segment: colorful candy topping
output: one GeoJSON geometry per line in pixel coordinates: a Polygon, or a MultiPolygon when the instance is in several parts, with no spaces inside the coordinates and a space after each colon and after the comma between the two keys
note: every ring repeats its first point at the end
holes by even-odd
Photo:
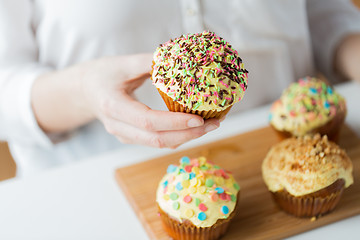
{"type": "Polygon", "coordinates": [[[167,180],[163,182],[164,187],[166,187],[168,185],[168,181],[167,180]]]}
{"type": "Polygon", "coordinates": [[[182,185],[184,188],[188,188],[190,185],[190,181],[188,180],[184,180],[182,181],[182,185]]]}
{"type": "Polygon", "coordinates": [[[212,32],[205,31],[201,33],[185,35],[160,45],[154,53],[154,63],[152,77],[153,84],[159,89],[164,92],[175,101],[194,110],[200,110],[209,106],[218,109],[224,109],[241,100],[247,88],[248,80],[248,72],[244,67],[241,59],[236,51],[223,39],[212,32]]]}
{"type": "Polygon", "coordinates": [[[198,219],[201,221],[207,220],[206,219],[207,217],[205,213],[204,212],[200,212],[198,215],[198,219]]]}
{"type": "Polygon", "coordinates": [[[211,196],[211,200],[215,202],[217,202],[219,198],[219,195],[215,193],[214,192],[211,196]]]}
{"type": "Polygon", "coordinates": [[[194,211],[191,209],[187,209],[185,212],[186,217],[189,218],[193,217],[194,215],[194,211]]]}
{"type": "Polygon", "coordinates": [[[171,165],[168,168],[167,173],[159,185],[158,194],[161,193],[161,198],[165,205],[172,209],[173,213],[178,216],[185,217],[193,222],[199,221],[203,224],[210,224],[209,221],[215,221],[219,218],[227,218],[234,208],[237,200],[237,193],[240,188],[230,173],[206,160],[204,157],[195,158],[191,159],[187,157],[181,158],[179,166],[171,165]]]}
{"type": "Polygon", "coordinates": [[[180,206],[179,202],[173,202],[173,207],[176,211],[177,210],[181,207],[180,206]]]}
{"type": "Polygon", "coordinates": [[[182,165],[183,164],[190,164],[190,158],[185,156],[186,157],[182,157],[180,161],[182,165]]]}
{"type": "Polygon", "coordinates": [[[185,171],[189,173],[191,172],[192,166],[190,165],[188,165],[184,167],[185,171]]]}
{"type": "Polygon", "coordinates": [[[177,167],[174,165],[169,165],[167,169],[167,173],[171,173],[175,171],[176,171],[177,167]]]}
{"type": "Polygon", "coordinates": [[[236,202],[237,199],[235,195],[230,195],[231,199],[231,201],[236,202]]]}
{"type": "Polygon", "coordinates": [[[192,201],[192,197],[190,195],[186,195],[183,200],[185,203],[190,203],[192,201]]]}
{"type": "Polygon", "coordinates": [[[167,201],[171,198],[168,196],[170,195],[166,194],[164,195],[163,196],[164,200],[167,201]]]}
{"type": "Polygon", "coordinates": [[[177,200],[178,198],[178,194],[176,192],[172,192],[170,195],[170,199],[173,200],[177,200]]]}
{"type": "Polygon", "coordinates": [[[290,85],[283,93],[280,99],[273,103],[269,117],[269,120],[274,127],[279,130],[284,130],[290,132],[296,136],[301,136],[307,133],[313,129],[323,125],[332,119],[336,115],[338,111],[346,111],[346,102],[334,89],[323,81],[315,78],[306,77],[290,85]]]}
{"type": "Polygon", "coordinates": [[[211,187],[215,184],[214,183],[213,179],[209,178],[208,178],[205,183],[207,187],[211,187]]]}
{"type": "Polygon", "coordinates": [[[218,194],[222,194],[224,191],[224,189],[220,187],[216,187],[218,188],[215,188],[215,190],[218,194]]]}
{"type": "Polygon", "coordinates": [[[229,208],[225,205],[221,207],[221,210],[222,214],[223,214],[225,215],[229,213],[229,208]]]}
{"type": "Polygon", "coordinates": [[[181,182],[178,182],[176,185],[176,189],[180,191],[181,190],[183,189],[181,182]]]}
{"type": "Polygon", "coordinates": [[[199,205],[199,209],[204,212],[208,209],[207,208],[205,204],[201,203],[199,205]]]}

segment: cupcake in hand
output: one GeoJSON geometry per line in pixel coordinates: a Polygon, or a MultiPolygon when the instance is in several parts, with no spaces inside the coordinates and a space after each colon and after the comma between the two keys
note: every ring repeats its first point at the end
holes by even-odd
{"type": "Polygon", "coordinates": [[[353,183],[352,168],[352,163],[346,153],[339,146],[332,142],[328,141],[327,137],[317,134],[312,137],[308,136],[296,138],[289,138],[272,147],[263,162],[262,167],[262,172],[263,178],[276,203],[286,212],[299,217],[314,217],[325,214],[333,210],[340,200],[343,190],[348,187],[353,183]]]}
{"type": "Polygon", "coordinates": [[[237,52],[223,39],[212,32],[205,31],[202,33],[185,35],[160,45],[155,51],[154,56],[151,77],[153,83],[159,92],[170,111],[190,113],[196,114],[201,116],[205,119],[214,118],[220,119],[226,115],[232,106],[243,98],[248,82],[248,72],[244,67],[242,61],[237,52]]]}
{"type": "Polygon", "coordinates": [[[344,122],[347,112],[346,107],[346,103],[343,97],[339,94],[329,85],[323,81],[315,78],[306,77],[290,85],[283,93],[280,99],[273,103],[270,115],[270,124],[276,131],[282,139],[293,136],[303,136],[307,134],[314,134],[319,133],[322,135],[327,135],[329,139],[336,142],[338,141],[340,129],[344,122]]]}
{"type": "Polygon", "coordinates": [[[236,213],[237,200],[239,196],[240,187],[229,172],[210,162],[204,157],[194,158],[182,157],[179,166],[171,165],[168,167],[167,172],[160,182],[157,190],[156,199],[160,215],[165,231],[174,239],[198,240],[196,239],[208,240],[217,239],[224,235],[231,221],[234,217],[236,213]]]}

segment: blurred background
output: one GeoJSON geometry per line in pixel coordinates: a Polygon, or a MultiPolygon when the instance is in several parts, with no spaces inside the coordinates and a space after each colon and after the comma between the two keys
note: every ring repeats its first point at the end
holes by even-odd
{"type": "Polygon", "coordinates": [[[16,165],[12,158],[8,148],[8,146],[6,142],[0,142],[0,181],[14,177],[16,172],[16,165]]]}
{"type": "MultiPolygon", "coordinates": [[[[8,148],[8,146],[6,142],[0,142],[0,181],[15,177],[16,171],[16,165],[12,158],[8,148]]],[[[354,6],[354,7],[358,7],[360,10],[360,0],[353,0],[354,6]]]]}

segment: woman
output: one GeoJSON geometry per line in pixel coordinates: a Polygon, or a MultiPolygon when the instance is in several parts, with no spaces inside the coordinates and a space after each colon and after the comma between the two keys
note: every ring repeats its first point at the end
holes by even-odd
{"type": "Polygon", "coordinates": [[[215,129],[221,124],[215,118],[204,122],[199,116],[156,110],[161,108],[161,100],[148,80],[152,58],[151,54],[159,44],[184,33],[195,33],[210,29],[230,42],[244,60],[245,66],[249,71],[249,88],[242,103],[235,105],[233,113],[273,101],[290,82],[307,75],[315,75],[315,69],[322,71],[335,82],[338,76],[360,80],[360,74],[354,63],[360,61],[360,14],[348,1],[307,1],[303,0],[289,1],[228,1],[220,3],[216,1],[167,1],[131,1],[97,0],[55,1],[2,0],[0,9],[0,138],[9,142],[12,153],[18,165],[18,172],[23,175],[33,173],[46,168],[83,159],[87,157],[124,146],[120,142],[172,148],[215,129]],[[132,95],[136,89],[139,101],[132,95]]]}

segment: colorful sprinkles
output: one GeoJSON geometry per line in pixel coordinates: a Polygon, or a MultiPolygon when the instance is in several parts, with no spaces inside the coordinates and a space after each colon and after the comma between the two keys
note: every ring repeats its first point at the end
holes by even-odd
{"type": "Polygon", "coordinates": [[[208,208],[207,208],[205,204],[201,203],[199,205],[199,209],[204,212],[207,211],[208,208]]]}
{"type": "Polygon", "coordinates": [[[199,206],[201,202],[199,198],[196,198],[195,201],[196,206],[199,206]]]}
{"type": "Polygon", "coordinates": [[[216,187],[218,188],[215,188],[215,190],[218,194],[222,194],[224,191],[224,189],[220,187],[216,187]]]}
{"type": "Polygon", "coordinates": [[[185,212],[186,217],[190,218],[194,216],[194,211],[191,209],[187,209],[185,212]]]}
{"type": "Polygon", "coordinates": [[[173,202],[173,205],[172,205],[175,210],[177,210],[181,207],[180,206],[179,202],[173,202]]]}
{"type": "Polygon", "coordinates": [[[227,218],[233,209],[237,199],[236,195],[240,188],[230,173],[208,161],[203,157],[196,158],[182,157],[179,166],[170,165],[167,170],[168,173],[160,184],[161,189],[163,193],[162,200],[167,202],[173,211],[179,212],[188,219],[204,222],[213,217],[217,212],[220,218],[227,218]]]}
{"type": "Polygon", "coordinates": [[[332,87],[325,82],[316,78],[309,77],[305,77],[290,85],[283,93],[280,99],[273,103],[269,117],[269,120],[276,129],[290,132],[294,135],[299,136],[306,134],[307,132],[324,124],[332,119],[336,115],[338,111],[346,111],[346,102],[332,87]]]}
{"type": "Polygon", "coordinates": [[[214,183],[213,179],[209,178],[208,178],[205,183],[207,187],[211,187],[215,184],[214,183]]]}
{"type": "Polygon", "coordinates": [[[229,213],[229,208],[225,205],[221,207],[221,210],[222,214],[223,214],[225,215],[229,213]]]}
{"type": "Polygon", "coordinates": [[[183,200],[185,203],[190,203],[192,201],[192,197],[190,195],[186,195],[183,200]]]}
{"type": "Polygon", "coordinates": [[[170,199],[173,200],[177,200],[178,198],[178,194],[176,192],[172,192],[170,195],[170,199]]]}
{"type": "Polygon", "coordinates": [[[207,217],[205,213],[204,212],[200,212],[198,215],[198,219],[201,221],[207,220],[206,219],[207,217]]]}
{"type": "Polygon", "coordinates": [[[154,53],[154,62],[152,78],[153,84],[164,92],[173,99],[183,105],[193,110],[197,110],[203,106],[209,106],[224,109],[241,100],[247,88],[248,80],[248,72],[244,67],[241,59],[231,45],[213,32],[205,31],[197,34],[184,35],[160,45],[154,53]]]}
{"type": "Polygon", "coordinates": [[[190,158],[186,156],[182,157],[180,161],[182,165],[183,164],[190,164],[190,158]]]}
{"type": "Polygon", "coordinates": [[[176,189],[180,191],[181,190],[183,189],[181,182],[178,182],[176,185],[176,189]]]}
{"type": "Polygon", "coordinates": [[[171,173],[176,171],[177,169],[178,168],[174,165],[169,165],[167,169],[167,173],[171,173]]]}

